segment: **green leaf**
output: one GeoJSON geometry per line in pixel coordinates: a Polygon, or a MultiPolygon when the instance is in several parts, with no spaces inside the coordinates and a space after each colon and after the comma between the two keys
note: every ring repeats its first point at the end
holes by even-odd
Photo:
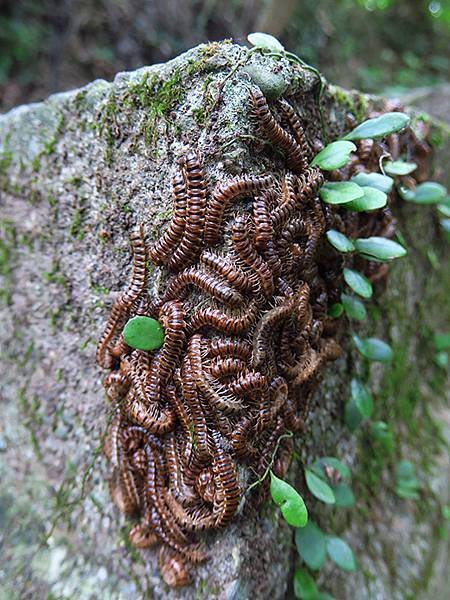
{"type": "Polygon", "coordinates": [[[450,218],[450,202],[448,201],[445,203],[439,204],[437,207],[438,211],[445,217],[446,217],[450,218]]]}
{"type": "Polygon", "coordinates": [[[359,238],[353,243],[358,252],[372,257],[384,261],[405,256],[407,252],[405,248],[396,242],[382,237],[373,236],[368,238],[359,238]]]}
{"type": "Polygon", "coordinates": [[[294,575],[294,591],[295,597],[301,600],[318,600],[318,590],[315,582],[311,575],[306,571],[302,569],[296,568],[294,575]]]}
{"type": "Polygon", "coordinates": [[[275,504],[280,507],[281,512],[286,521],[291,525],[295,527],[303,527],[306,525],[308,518],[308,513],[303,499],[293,487],[286,482],[278,478],[271,472],[271,477],[270,490],[272,498],[275,504]]]}
{"type": "Polygon", "coordinates": [[[352,338],[358,350],[363,356],[372,361],[387,362],[391,361],[393,358],[393,352],[390,346],[383,341],[377,338],[362,338],[353,333],[352,338]]]}
{"type": "Polygon", "coordinates": [[[342,139],[346,140],[377,139],[401,130],[409,124],[410,119],[406,114],[399,112],[389,112],[381,115],[375,118],[367,120],[359,125],[342,139]]]}
{"type": "Polygon", "coordinates": [[[413,172],[417,168],[417,164],[398,160],[399,161],[388,161],[383,165],[384,171],[390,175],[397,175],[402,176],[407,175],[413,172]]]}
{"type": "Polygon", "coordinates": [[[295,541],[297,549],[299,555],[310,569],[315,570],[319,570],[324,564],[326,557],[326,546],[327,536],[314,522],[309,521],[305,527],[297,529],[295,535],[295,541]]]}
{"type": "Polygon", "coordinates": [[[375,210],[384,207],[387,202],[387,194],[373,187],[363,186],[364,196],[349,203],[346,203],[345,208],[356,212],[361,212],[375,210]]]}
{"type": "Polygon", "coordinates": [[[332,170],[340,168],[347,164],[351,152],[357,149],[355,145],[351,142],[341,140],[329,144],[315,156],[311,164],[317,166],[323,170],[332,170]]]}
{"type": "Polygon", "coordinates": [[[365,418],[370,418],[372,414],[373,410],[373,400],[369,390],[362,382],[355,378],[353,378],[351,382],[351,397],[360,413],[365,418]]]}
{"type": "Polygon", "coordinates": [[[391,431],[386,423],[382,421],[372,422],[370,429],[371,434],[375,441],[383,445],[387,450],[392,451],[393,447],[393,435],[391,431]]]}
{"type": "Polygon", "coordinates": [[[404,187],[400,187],[399,190],[400,195],[404,200],[418,204],[424,205],[439,204],[446,198],[447,192],[446,188],[441,184],[434,182],[425,182],[418,185],[414,191],[404,187]]]}
{"type": "Polygon", "coordinates": [[[399,484],[395,489],[396,494],[403,499],[411,499],[416,500],[420,498],[417,488],[410,488],[402,484],[399,484]]]}
{"type": "Polygon", "coordinates": [[[354,571],[357,567],[353,552],[347,543],[339,537],[329,536],[327,543],[327,552],[330,559],[342,569],[348,571],[354,571]]]}
{"type": "Polygon", "coordinates": [[[317,595],[317,600],[335,600],[335,598],[331,595],[325,592],[319,592],[318,597],[317,595]]]}
{"type": "Polygon", "coordinates": [[[329,485],[311,470],[305,468],[305,476],[307,485],[311,493],[317,498],[325,503],[330,504],[334,504],[335,500],[333,491],[329,485]]]}
{"type": "Polygon", "coordinates": [[[355,402],[353,400],[349,400],[345,406],[345,422],[350,431],[353,432],[356,430],[364,419],[357,407],[355,402]]]}
{"type": "Polygon", "coordinates": [[[444,200],[447,194],[446,188],[442,185],[438,183],[434,182],[424,182],[426,183],[419,184],[416,188],[414,198],[414,202],[421,204],[434,204],[439,203],[444,200]]]}
{"type": "Polygon", "coordinates": [[[403,460],[398,463],[396,467],[396,475],[398,480],[402,479],[409,480],[413,479],[417,482],[415,471],[415,468],[412,462],[407,460],[403,460]]]}
{"type": "Polygon", "coordinates": [[[341,482],[336,484],[332,486],[336,501],[336,506],[340,508],[348,508],[354,506],[355,502],[355,498],[350,486],[345,483],[341,482]]]}
{"type": "Polygon", "coordinates": [[[356,293],[361,296],[365,298],[370,298],[373,292],[372,285],[368,279],[362,274],[352,269],[344,268],[343,275],[344,273],[344,279],[351,289],[356,293]]]}
{"type": "Polygon", "coordinates": [[[450,334],[436,333],[433,337],[433,341],[435,349],[439,351],[444,350],[450,349],[450,334]]]}
{"type": "Polygon", "coordinates": [[[441,219],[440,222],[441,226],[447,234],[450,233],[450,218],[445,218],[447,219],[441,219]]]}
{"type": "Polygon", "coordinates": [[[327,239],[330,243],[334,247],[339,251],[344,253],[351,252],[355,249],[352,241],[348,237],[341,233],[335,230],[330,230],[326,232],[327,239]]]}
{"type": "Polygon", "coordinates": [[[397,189],[400,196],[403,200],[408,201],[414,201],[415,191],[416,190],[411,190],[411,189],[404,186],[400,185],[397,189]]]}
{"type": "Polygon", "coordinates": [[[324,465],[330,467],[335,470],[339,472],[341,476],[345,479],[349,479],[351,476],[351,472],[348,466],[341,461],[335,457],[326,456],[321,458],[317,459],[320,465],[324,465]]]}
{"type": "Polygon", "coordinates": [[[319,194],[322,200],[326,203],[334,205],[343,204],[347,203],[362,197],[364,194],[364,190],[356,184],[352,182],[326,182],[320,189],[319,194]]]}
{"type": "Polygon", "coordinates": [[[445,369],[449,366],[450,362],[450,357],[447,351],[440,351],[435,354],[434,359],[435,364],[439,367],[443,369],[445,369]]]}
{"type": "Polygon", "coordinates": [[[133,348],[144,350],[154,350],[159,348],[163,345],[164,339],[164,331],[160,323],[156,320],[152,318],[144,316],[136,316],[127,321],[123,331],[123,337],[126,344],[133,348]]]}
{"type": "Polygon", "coordinates": [[[345,312],[349,318],[354,320],[361,321],[367,318],[367,313],[364,304],[358,299],[344,293],[341,296],[341,301],[344,308],[345,312]]]}
{"type": "Polygon", "coordinates": [[[351,181],[354,182],[363,187],[371,187],[379,190],[385,193],[389,193],[393,187],[394,181],[392,178],[382,174],[374,172],[368,173],[361,172],[351,178],[351,181]]]}
{"type": "Polygon", "coordinates": [[[334,303],[329,309],[327,314],[331,317],[334,318],[338,318],[343,314],[344,310],[343,305],[340,303],[334,303]]]}
{"type": "Polygon", "coordinates": [[[404,460],[398,463],[396,467],[396,494],[405,499],[417,499],[419,496],[418,492],[419,484],[414,466],[410,461],[404,460]]]}
{"type": "Polygon", "coordinates": [[[273,52],[284,52],[284,46],[272,35],[260,32],[256,32],[248,35],[247,38],[250,44],[258,48],[264,49],[273,52]]]}

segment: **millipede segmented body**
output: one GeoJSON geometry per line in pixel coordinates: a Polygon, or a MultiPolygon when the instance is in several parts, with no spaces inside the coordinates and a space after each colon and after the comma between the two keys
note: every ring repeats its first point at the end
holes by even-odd
{"type": "Polygon", "coordinates": [[[178,271],[195,262],[199,255],[202,247],[206,208],[206,197],[207,191],[205,178],[200,155],[195,152],[189,152],[185,158],[184,165],[187,198],[186,209],[186,218],[185,227],[178,247],[167,262],[169,269],[178,271]]]}
{"type": "Polygon", "coordinates": [[[304,148],[295,139],[292,135],[281,127],[272,114],[268,106],[266,99],[260,90],[252,90],[251,94],[252,110],[252,115],[261,127],[264,133],[271,142],[282,149],[287,153],[288,164],[294,172],[302,172],[308,165],[307,155],[304,154],[304,148]]]}
{"type": "Polygon", "coordinates": [[[174,211],[171,222],[166,232],[149,250],[149,257],[156,265],[164,265],[170,258],[170,254],[178,245],[183,235],[185,228],[185,224],[187,204],[187,194],[185,184],[182,173],[177,173],[173,180],[174,211]]]}
{"type": "Polygon", "coordinates": [[[237,177],[227,184],[219,184],[213,194],[209,204],[206,217],[205,236],[205,243],[210,246],[218,244],[221,239],[223,228],[223,221],[226,209],[238,196],[253,194],[265,188],[270,188],[273,184],[273,178],[270,176],[253,177],[245,176],[241,177],[237,177]]]}
{"type": "MultiPolygon", "coordinates": [[[[130,542],[140,549],[158,546],[161,575],[170,587],[186,585],[191,581],[191,566],[208,558],[205,549],[198,543],[197,532],[225,527],[237,514],[245,499],[241,465],[248,465],[250,478],[262,478],[270,468],[281,477],[286,472],[293,449],[292,434],[306,429],[309,410],[325,364],[340,357],[341,349],[334,337],[338,322],[327,315],[329,307],[341,297],[343,260],[324,239],[326,229],[334,228],[350,237],[379,235],[393,237],[396,225],[389,208],[364,215],[321,204],[318,194],[325,177],[319,169],[310,165],[312,150],[322,144],[308,133],[319,129],[298,116],[286,98],[273,102],[273,113],[260,90],[251,90],[251,120],[265,140],[284,153],[285,163],[277,174],[253,175],[247,172],[209,188],[201,154],[193,149],[180,158],[172,183],[173,215],[166,232],[148,249],[141,225],[130,234],[133,270],[130,284],[114,303],[97,351],[97,363],[109,371],[102,382],[114,412],[103,451],[111,466],[110,491],[117,509],[138,519],[129,533],[130,542]],[[150,352],[129,347],[121,333],[128,319],[137,315],[157,318],[164,330],[164,340],[160,349],[150,352]],[[161,270],[157,296],[148,294],[147,258],[161,270]]],[[[349,179],[354,173],[371,169],[383,153],[390,151],[394,155],[423,156],[427,149],[408,131],[384,142],[361,142],[348,165],[330,175],[334,179],[349,179]]],[[[385,275],[384,267],[372,262],[365,272],[373,281],[385,275]]],[[[269,489],[267,478],[249,498],[261,502],[269,489]]]]}

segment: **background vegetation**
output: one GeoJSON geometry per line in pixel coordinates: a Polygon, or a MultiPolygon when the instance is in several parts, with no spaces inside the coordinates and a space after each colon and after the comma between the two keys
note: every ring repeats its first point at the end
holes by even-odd
{"type": "Polygon", "coordinates": [[[44,98],[50,93],[79,86],[96,78],[111,79],[116,72],[166,60],[200,42],[233,37],[244,42],[248,32],[261,30],[274,34],[291,50],[323,71],[329,79],[347,87],[355,87],[368,91],[395,93],[412,87],[426,86],[448,79],[449,66],[450,0],[140,0],[3,0],[0,4],[0,110],[6,110],[16,104],[44,98]]]}

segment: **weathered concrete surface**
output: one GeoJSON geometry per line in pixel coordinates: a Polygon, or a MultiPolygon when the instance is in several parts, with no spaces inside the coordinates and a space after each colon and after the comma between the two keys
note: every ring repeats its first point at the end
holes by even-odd
{"type": "MultiPolygon", "coordinates": [[[[191,145],[198,145],[205,157],[207,175],[212,184],[221,177],[243,171],[277,170],[280,166],[251,149],[246,137],[254,133],[248,121],[248,82],[250,77],[268,91],[293,97],[299,109],[314,123],[312,106],[314,75],[282,60],[253,55],[224,88],[221,105],[214,106],[219,84],[247,51],[236,46],[213,44],[199,47],[169,63],[118,75],[113,83],[97,81],[83,89],[49,98],[45,103],[20,107],[0,118],[1,297],[0,328],[1,349],[0,492],[1,539],[0,596],[11,598],[218,598],[222,599],[281,598],[291,595],[290,582],[295,560],[292,533],[269,503],[261,516],[246,514],[224,533],[211,535],[211,560],[197,571],[195,585],[179,592],[170,591],[160,580],[153,551],[140,554],[127,545],[128,524],[111,505],[106,482],[107,467],[99,451],[108,413],[93,353],[115,293],[123,287],[131,271],[127,232],[134,223],[144,220],[148,239],[154,239],[171,214],[170,181],[176,158],[191,145]]],[[[337,598],[427,598],[442,589],[447,547],[438,537],[449,469],[436,431],[444,416],[445,372],[433,364],[432,333],[448,327],[447,250],[434,210],[405,205],[398,208],[399,228],[409,244],[409,256],[393,267],[387,291],[379,290],[371,321],[365,331],[378,332],[393,343],[397,353],[391,370],[372,367],[378,392],[375,419],[388,420],[395,434],[395,451],[387,456],[374,447],[366,427],[352,436],[341,422],[351,374],[365,369],[351,350],[327,372],[309,421],[309,434],[298,443],[299,456],[306,461],[320,455],[338,455],[352,465],[357,506],[350,510],[324,510],[305,492],[296,460],[291,475],[323,529],[341,534],[354,547],[360,566],[358,573],[344,575],[327,565],[317,581],[337,598]],[[400,501],[393,492],[395,462],[402,457],[416,461],[422,486],[420,502],[400,501]]],[[[363,117],[368,99],[333,88],[328,91],[327,127],[332,138],[341,132],[347,111],[363,117]]],[[[443,147],[445,132],[436,127],[437,153],[443,147]]],[[[158,286],[158,271],[152,281],[158,286]]]]}

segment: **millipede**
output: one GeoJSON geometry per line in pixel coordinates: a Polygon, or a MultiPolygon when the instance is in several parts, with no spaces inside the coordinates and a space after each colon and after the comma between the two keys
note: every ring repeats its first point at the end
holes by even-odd
{"type": "Polygon", "coordinates": [[[266,188],[272,187],[274,182],[271,175],[256,177],[246,176],[236,177],[227,184],[220,184],[216,189],[213,194],[206,213],[205,238],[205,244],[212,246],[218,244],[221,238],[223,231],[223,221],[226,210],[231,203],[239,196],[246,194],[252,194],[266,188]]]}
{"type": "Polygon", "coordinates": [[[167,230],[164,234],[149,250],[149,257],[154,264],[161,265],[167,263],[170,257],[170,253],[176,248],[184,232],[185,226],[187,202],[187,194],[184,179],[182,173],[177,173],[174,177],[172,182],[174,201],[174,209],[171,222],[167,230]]]}
{"type": "MultiPolygon", "coordinates": [[[[268,102],[260,90],[252,87],[249,94],[249,123],[270,147],[279,149],[276,174],[261,166],[259,176],[247,172],[212,185],[204,154],[192,147],[179,157],[172,179],[173,215],[162,237],[147,246],[144,223],[131,231],[132,274],[130,284],[116,299],[97,348],[97,364],[108,371],[102,382],[114,413],[103,450],[111,468],[109,483],[112,499],[120,511],[137,519],[129,533],[129,542],[142,551],[159,546],[160,574],[170,587],[188,585],[193,579],[192,565],[208,559],[207,539],[203,546],[202,531],[225,527],[242,511],[248,497],[260,503],[267,493],[268,481],[261,482],[269,467],[281,477],[288,467],[294,446],[292,435],[305,431],[312,399],[326,363],[338,359],[342,351],[335,337],[339,321],[327,316],[328,308],[339,299],[342,283],[343,259],[323,240],[326,229],[334,228],[348,236],[395,235],[395,221],[389,208],[364,215],[321,204],[318,193],[325,179],[319,168],[310,166],[311,155],[321,143],[310,135],[318,129],[298,115],[289,98],[268,102]],[[138,316],[157,318],[165,333],[160,349],[150,351],[130,347],[123,329],[129,319],[138,316]],[[161,275],[158,294],[148,292],[147,260],[158,268],[161,275]]],[[[385,142],[360,142],[348,166],[330,173],[331,180],[348,179],[355,173],[368,170],[386,153],[424,156],[426,143],[407,131],[385,142]]],[[[386,276],[386,266],[370,263],[365,272],[373,280],[386,276]]]]}
{"type": "Polygon", "coordinates": [[[304,152],[303,144],[301,145],[296,141],[292,134],[283,129],[276,120],[269,108],[267,100],[259,89],[257,90],[252,90],[251,96],[252,108],[252,116],[260,126],[266,136],[274,145],[279,147],[287,153],[288,160],[288,164],[294,172],[300,172],[306,169],[308,165],[308,161],[307,156],[304,152]]]}

